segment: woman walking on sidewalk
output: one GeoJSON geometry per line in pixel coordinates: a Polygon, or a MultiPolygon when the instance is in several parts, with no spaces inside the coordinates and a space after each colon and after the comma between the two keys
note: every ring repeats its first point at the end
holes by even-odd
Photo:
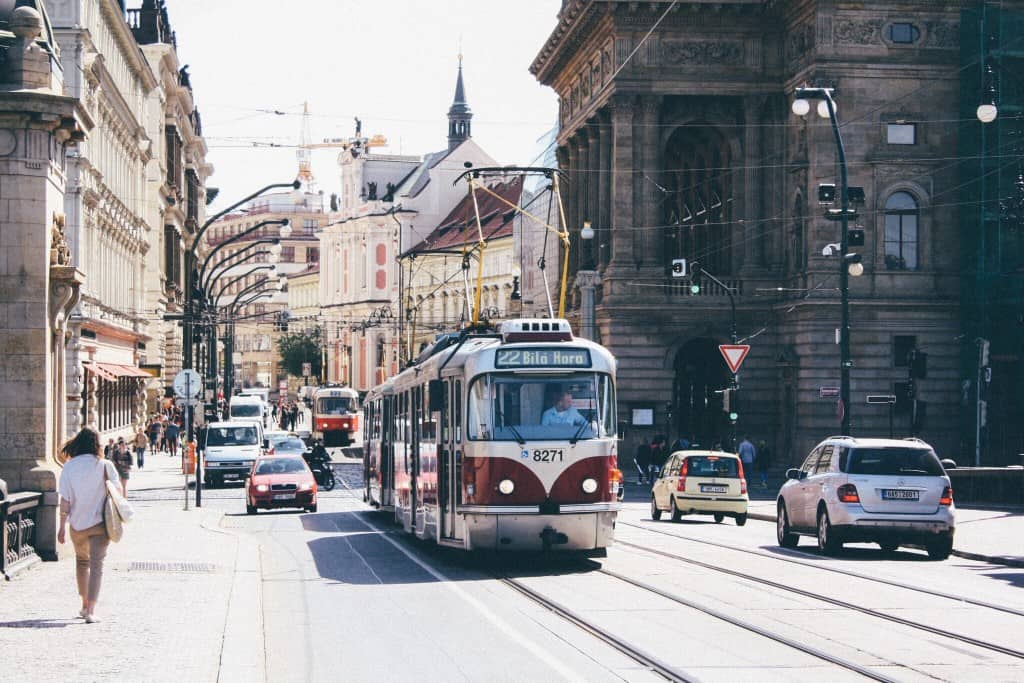
{"type": "Polygon", "coordinates": [[[123,497],[127,498],[127,485],[133,464],[131,454],[123,438],[119,438],[118,443],[110,458],[115,468],[120,480],[120,486],[123,497]]]}
{"type": "Polygon", "coordinates": [[[58,540],[62,545],[66,540],[66,525],[70,523],[72,540],[76,557],[76,582],[83,603],[80,613],[87,623],[96,623],[95,609],[102,580],[103,564],[109,542],[103,518],[103,509],[107,493],[106,480],[118,483],[118,475],[112,463],[99,457],[100,447],[99,435],[92,429],[84,428],[62,448],[62,452],[68,459],[61,473],[58,486],[60,498],[60,517],[58,540]]]}

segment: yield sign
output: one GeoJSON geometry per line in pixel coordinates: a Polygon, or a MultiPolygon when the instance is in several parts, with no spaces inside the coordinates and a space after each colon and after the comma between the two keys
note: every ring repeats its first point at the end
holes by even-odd
{"type": "Polygon", "coordinates": [[[719,345],[719,349],[729,368],[732,373],[737,373],[750,349],[750,345],[740,345],[719,345]]]}

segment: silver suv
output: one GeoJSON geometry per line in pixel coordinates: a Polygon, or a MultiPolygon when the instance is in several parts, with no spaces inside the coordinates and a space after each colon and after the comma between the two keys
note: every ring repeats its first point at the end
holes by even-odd
{"type": "Polygon", "coordinates": [[[917,439],[875,439],[833,436],[816,446],[798,469],[789,469],[777,499],[777,537],[779,545],[788,548],[796,547],[800,535],[815,535],[822,554],[835,554],[845,542],[876,542],[888,553],[907,543],[923,544],[932,559],[946,559],[951,553],[955,528],[955,511],[950,480],[931,446],[917,439]]]}

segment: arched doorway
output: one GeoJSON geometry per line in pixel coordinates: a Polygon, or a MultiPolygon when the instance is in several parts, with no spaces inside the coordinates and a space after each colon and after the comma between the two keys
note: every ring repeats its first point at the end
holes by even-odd
{"type": "Polygon", "coordinates": [[[709,338],[698,338],[689,341],[677,352],[674,364],[674,374],[671,426],[674,434],[669,435],[670,440],[683,435],[707,448],[717,441],[724,441],[729,435],[729,418],[723,411],[721,390],[728,385],[730,377],[718,349],[719,342],[709,338]]]}

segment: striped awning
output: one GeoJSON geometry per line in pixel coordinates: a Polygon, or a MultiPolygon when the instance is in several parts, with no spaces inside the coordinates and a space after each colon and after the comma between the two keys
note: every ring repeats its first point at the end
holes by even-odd
{"type": "Polygon", "coordinates": [[[130,377],[152,379],[152,375],[135,366],[91,361],[83,364],[85,368],[100,377],[109,381],[115,381],[122,377],[130,377]]]}

